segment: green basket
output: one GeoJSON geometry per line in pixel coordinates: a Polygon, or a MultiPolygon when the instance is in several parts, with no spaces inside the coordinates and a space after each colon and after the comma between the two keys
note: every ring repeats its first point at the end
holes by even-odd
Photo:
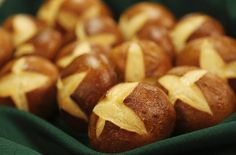
{"type": "MultiPolygon", "coordinates": [[[[90,148],[88,142],[88,138],[86,134],[82,135],[74,133],[67,128],[58,118],[52,121],[48,122],[37,117],[31,114],[7,107],[0,107],[0,155],[29,155],[40,154],[51,155],[96,154],[102,154],[90,148]]],[[[159,154],[157,155],[166,154],[217,154],[236,154],[236,113],[220,124],[212,127],[196,131],[180,135],[174,135],[167,139],[163,140],[119,154],[125,154],[129,155],[138,154],[159,154]]],[[[236,35],[236,0],[158,0],[173,11],[177,18],[189,12],[204,12],[220,20],[225,27],[228,35],[235,37],[236,35]]],[[[8,16],[18,13],[27,13],[34,14],[37,9],[43,0],[0,0],[0,23],[8,16]]],[[[114,16],[118,18],[120,13],[126,8],[134,3],[138,2],[138,0],[106,0],[106,3],[111,7],[114,12],[114,16]]]]}

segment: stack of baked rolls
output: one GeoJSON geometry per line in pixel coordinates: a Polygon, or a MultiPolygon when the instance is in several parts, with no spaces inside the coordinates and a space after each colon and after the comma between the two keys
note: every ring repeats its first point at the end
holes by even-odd
{"type": "Polygon", "coordinates": [[[31,112],[46,119],[55,115],[55,111],[59,110],[61,117],[69,128],[79,133],[88,133],[91,147],[99,151],[111,153],[122,152],[170,137],[173,132],[183,133],[213,126],[221,122],[236,110],[235,98],[236,86],[236,42],[234,38],[226,36],[222,24],[216,19],[203,13],[191,13],[177,20],[168,8],[159,3],[143,2],[135,4],[123,12],[117,21],[112,17],[112,12],[105,3],[99,0],[47,0],[42,5],[35,16],[23,14],[17,14],[6,19],[0,29],[0,104],[14,107],[18,109],[31,112]]]}

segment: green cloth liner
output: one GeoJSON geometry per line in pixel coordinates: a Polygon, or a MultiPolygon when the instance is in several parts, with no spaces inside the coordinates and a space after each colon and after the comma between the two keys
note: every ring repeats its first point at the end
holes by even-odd
{"type": "MultiPolygon", "coordinates": [[[[1,106],[0,111],[0,154],[28,154],[34,155],[39,153],[49,155],[55,155],[66,154],[70,155],[77,154],[100,154],[89,147],[87,142],[88,138],[86,134],[75,137],[76,139],[67,133],[48,122],[40,118],[29,113],[17,110],[13,108],[1,106]]],[[[136,149],[119,154],[133,155],[134,154],[154,154],[158,153],[158,155],[165,154],[191,154],[195,153],[198,154],[207,153],[211,154],[220,153],[229,153],[236,154],[236,113],[235,113],[221,124],[208,128],[168,138],[136,149]]]]}
{"type": "MultiPolygon", "coordinates": [[[[79,155],[90,154],[103,154],[94,150],[89,147],[87,134],[77,134],[73,132],[58,118],[49,122],[31,114],[8,107],[1,106],[0,109],[0,155],[36,155],[40,154],[49,155],[71,155],[75,154],[79,155]]],[[[177,154],[225,154],[236,154],[236,113],[235,113],[221,124],[208,128],[176,136],[134,149],[120,154],[130,155],[151,154],[165,155],[170,154],[172,155],[177,154]]],[[[220,20],[225,27],[228,35],[236,37],[236,33],[235,29],[236,25],[236,0],[158,0],[170,8],[178,18],[187,13],[196,11],[200,12],[204,12],[220,20]]],[[[18,13],[29,13],[34,14],[42,0],[5,0],[0,7],[0,23],[8,16],[18,13]]],[[[138,2],[138,0],[106,0],[106,3],[111,7],[114,12],[114,16],[118,19],[119,14],[126,8],[134,3],[138,2]]]]}

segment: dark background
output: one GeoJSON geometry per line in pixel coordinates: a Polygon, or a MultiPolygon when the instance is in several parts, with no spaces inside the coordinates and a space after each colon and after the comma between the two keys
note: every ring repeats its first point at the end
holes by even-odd
{"type": "MultiPolygon", "coordinates": [[[[170,8],[171,11],[173,11],[174,15],[178,18],[189,12],[203,12],[213,16],[221,21],[222,23],[225,27],[228,35],[236,37],[236,0],[147,0],[145,1],[155,2],[159,2],[165,5],[170,8]]],[[[35,14],[36,11],[39,6],[43,1],[44,0],[4,0],[3,4],[0,7],[0,22],[1,22],[7,17],[10,15],[18,13],[26,13],[35,14]]],[[[118,19],[120,13],[125,9],[131,5],[137,2],[142,1],[140,0],[105,0],[106,3],[111,7],[113,12],[116,19],[118,19]]]]}

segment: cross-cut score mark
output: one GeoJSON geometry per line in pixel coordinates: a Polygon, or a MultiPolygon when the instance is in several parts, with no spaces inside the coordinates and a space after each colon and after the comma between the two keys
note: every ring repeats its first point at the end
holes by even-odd
{"type": "Polygon", "coordinates": [[[67,112],[73,116],[80,118],[86,121],[86,122],[88,121],[88,117],[87,116],[81,109],[78,104],[74,103],[76,102],[72,100],[71,97],[72,94],[82,81],[86,76],[87,74],[87,72],[83,72],[79,73],[76,73],[62,80],[60,78],[57,83],[58,93],[58,97],[59,107],[67,112]]]}
{"type": "Polygon", "coordinates": [[[77,20],[80,18],[73,13],[68,11],[66,11],[62,10],[58,12],[58,15],[57,20],[60,25],[68,31],[73,31],[77,22],[77,20]]]}
{"type": "Polygon", "coordinates": [[[83,41],[82,42],[78,42],[75,48],[72,53],[62,58],[57,61],[57,65],[63,68],[64,68],[70,64],[74,59],[83,54],[88,53],[92,51],[91,46],[89,43],[90,42],[83,41]]]}
{"type": "Polygon", "coordinates": [[[17,46],[23,43],[34,36],[37,32],[38,30],[36,25],[32,20],[32,19],[27,16],[23,15],[16,15],[13,19],[13,31],[14,29],[13,39],[14,45],[17,46]]]}
{"type": "Polygon", "coordinates": [[[220,77],[224,79],[233,78],[235,78],[236,76],[236,61],[233,61],[227,64],[224,61],[220,55],[213,46],[213,44],[209,41],[206,39],[204,39],[200,46],[200,67],[218,75],[220,77]]]}
{"type": "Polygon", "coordinates": [[[120,22],[119,27],[122,33],[126,40],[128,40],[135,36],[135,35],[144,25],[147,22],[148,18],[148,14],[145,12],[140,12],[140,13],[136,15],[130,19],[129,19],[125,17],[121,17],[120,22]]]}
{"type": "Polygon", "coordinates": [[[211,115],[213,115],[213,114],[204,96],[199,88],[195,83],[196,82],[204,76],[207,72],[208,71],[200,69],[198,70],[190,71],[181,77],[180,77],[173,75],[166,75],[160,78],[159,82],[164,88],[168,90],[168,95],[170,100],[172,104],[175,104],[178,99],[182,101],[192,107],[199,110],[207,113],[211,115]]]}
{"type": "Polygon", "coordinates": [[[25,58],[20,58],[22,59],[17,60],[14,65],[12,69],[12,72],[0,78],[0,96],[3,97],[11,97],[16,105],[17,108],[23,110],[28,111],[29,109],[26,93],[27,93],[42,86],[48,82],[49,78],[46,76],[42,74],[30,71],[25,71],[25,66],[27,66],[25,58]]]}
{"type": "Polygon", "coordinates": [[[39,19],[41,19],[47,22],[50,26],[54,26],[55,22],[56,19],[60,8],[62,4],[65,0],[49,0],[51,1],[47,1],[46,4],[43,5],[40,9],[37,15],[39,19]]]}
{"type": "Polygon", "coordinates": [[[62,10],[58,11],[58,18],[57,18],[59,23],[65,28],[68,30],[74,30],[74,29],[76,26],[78,21],[82,21],[83,23],[83,19],[87,19],[98,16],[100,13],[101,15],[101,7],[98,6],[100,5],[94,5],[92,6],[91,6],[85,10],[84,11],[82,14],[78,15],[75,14],[71,12],[65,10],[65,11],[62,10]]]}
{"type": "Polygon", "coordinates": [[[76,24],[79,19],[85,18],[89,18],[94,17],[100,14],[101,10],[101,7],[97,7],[100,5],[94,5],[86,9],[81,15],[77,15],[69,11],[64,10],[66,11],[60,9],[62,4],[66,1],[64,0],[51,0],[53,1],[49,1],[41,8],[40,9],[37,16],[41,19],[47,22],[50,26],[54,26],[56,22],[56,19],[66,30],[70,31],[74,29],[76,24]]]}
{"type": "Polygon", "coordinates": [[[207,20],[207,17],[203,15],[199,15],[199,16],[186,17],[188,18],[184,20],[177,24],[173,30],[172,29],[171,36],[173,43],[175,46],[177,53],[181,52],[181,51],[186,44],[187,40],[191,35],[194,32],[207,20]]]}
{"type": "Polygon", "coordinates": [[[132,83],[127,83],[119,84],[110,89],[107,93],[104,99],[99,102],[92,111],[99,117],[96,126],[96,136],[99,137],[104,129],[105,123],[107,121],[111,122],[116,125],[122,129],[136,133],[142,135],[148,134],[144,123],[134,111],[123,103],[125,98],[130,94],[131,94],[138,84],[139,83],[136,82],[132,83]]]}
{"type": "Polygon", "coordinates": [[[108,45],[113,45],[111,44],[115,43],[116,39],[115,35],[111,33],[103,33],[92,35],[89,36],[85,31],[84,23],[83,23],[79,21],[78,23],[77,21],[76,30],[76,35],[78,39],[79,37],[79,40],[84,41],[88,41],[92,43],[105,46],[108,45]]]}
{"type": "Polygon", "coordinates": [[[30,43],[25,43],[27,44],[23,44],[17,47],[16,50],[14,54],[15,57],[19,57],[27,54],[31,54],[34,53],[35,49],[34,45],[30,43]]]}
{"type": "Polygon", "coordinates": [[[125,75],[125,81],[130,82],[135,82],[144,80],[145,76],[145,67],[144,63],[143,52],[139,44],[135,42],[132,42],[128,50],[126,62],[125,75]]]}
{"type": "Polygon", "coordinates": [[[87,18],[87,19],[95,17],[101,14],[101,7],[97,7],[100,5],[92,5],[92,6],[85,10],[82,15],[83,18],[87,18]]]}

